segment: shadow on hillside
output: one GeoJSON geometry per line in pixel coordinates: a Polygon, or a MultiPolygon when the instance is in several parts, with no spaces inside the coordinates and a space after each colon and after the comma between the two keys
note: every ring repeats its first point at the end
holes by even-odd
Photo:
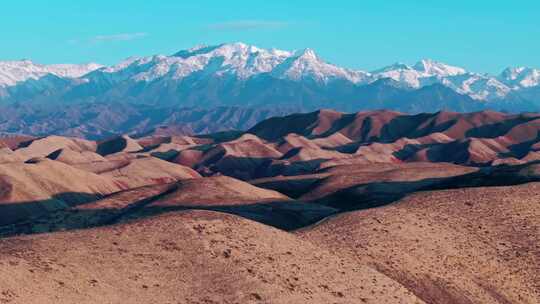
{"type": "Polygon", "coordinates": [[[224,155],[219,155],[209,159],[202,164],[194,168],[204,176],[205,172],[201,170],[205,167],[209,169],[210,174],[218,173],[246,181],[259,178],[273,177],[279,175],[290,176],[314,173],[326,159],[318,159],[302,161],[288,162],[285,160],[277,160],[267,157],[245,157],[224,155]]]}
{"type": "MultiPolygon", "coordinates": [[[[155,201],[177,190],[175,185],[156,195],[131,203],[123,208],[87,208],[83,205],[75,204],[70,208],[50,211],[41,217],[0,227],[0,238],[24,234],[32,234],[93,228],[151,217],[166,213],[190,210],[207,210],[233,214],[287,231],[294,230],[311,225],[327,217],[342,212],[371,208],[389,204],[397,201],[412,193],[425,191],[464,188],[517,185],[540,180],[540,169],[530,165],[540,165],[540,161],[524,165],[483,168],[476,172],[453,177],[439,178],[430,178],[416,181],[402,182],[376,182],[356,185],[336,192],[317,200],[309,202],[286,201],[253,203],[242,205],[226,205],[218,206],[205,203],[192,203],[188,206],[179,204],[163,206],[151,205],[155,201]]],[[[0,214],[5,218],[10,215],[27,214],[33,210],[47,210],[52,207],[51,203],[63,197],[72,197],[76,195],[90,199],[88,195],[77,193],[63,193],[50,200],[4,205],[0,205],[0,214]]],[[[95,196],[89,202],[98,200],[95,196]]]]}
{"type": "Polygon", "coordinates": [[[516,185],[540,181],[540,169],[533,168],[530,166],[540,164],[540,160],[528,164],[512,166],[503,165],[495,167],[490,167],[482,168],[478,171],[462,175],[442,178],[429,178],[416,181],[390,182],[377,182],[357,185],[340,190],[322,198],[312,201],[315,203],[331,207],[337,209],[341,212],[372,208],[389,204],[399,200],[412,193],[423,191],[428,191],[480,187],[507,186],[516,185]]]}
{"type": "Polygon", "coordinates": [[[7,203],[0,204],[0,227],[3,226],[8,225],[37,216],[41,216],[48,213],[72,207],[82,204],[94,202],[102,198],[104,196],[93,194],[73,192],[67,192],[65,193],[58,194],[49,199],[31,202],[7,203]]]}
{"type": "MultiPolygon", "coordinates": [[[[192,210],[206,210],[232,214],[283,230],[289,231],[310,225],[337,212],[337,210],[333,208],[316,204],[291,201],[284,201],[253,203],[242,205],[222,205],[218,206],[206,203],[193,203],[189,206],[183,205],[153,206],[152,203],[175,190],[175,186],[155,196],[134,202],[123,208],[71,208],[52,211],[47,214],[20,222],[5,226],[0,226],[0,239],[13,236],[45,233],[86,229],[110,225],[156,216],[167,213],[192,210]]],[[[20,211],[43,204],[48,204],[49,200],[45,201],[26,202],[17,204],[17,208],[12,205],[8,205],[12,211],[20,211]]]]}
{"type": "Polygon", "coordinates": [[[417,138],[429,135],[430,134],[438,132],[443,132],[447,130],[457,123],[457,120],[453,119],[447,121],[439,124],[436,124],[435,118],[442,112],[437,112],[433,113],[423,113],[412,115],[404,115],[396,117],[382,127],[381,131],[381,135],[378,141],[381,142],[393,142],[401,138],[417,138]],[[430,120],[432,121],[428,124],[425,123],[430,120]]]}
{"type": "Polygon", "coordinates": [[[465,137],[488,138],[495,138],[506,135],[510,130],[518,125],[527,123],[538,118],[537,116],[533,116],[519,115],[519,116],[496,123],[483,125],[469,130],[465,133],[465,137]]]}
{"type": "Polygon", "coordinates": [[[540,131],[538,131],[537,134],[536,138],[534,139],[509,146],[508,148],[510,152],[501,155],[501,157],[514,157],[518,159],[520,159],[524,157],[530,152],[535,151],[532,149],[533,145],[534,145],[540,142],[540,131]]]}

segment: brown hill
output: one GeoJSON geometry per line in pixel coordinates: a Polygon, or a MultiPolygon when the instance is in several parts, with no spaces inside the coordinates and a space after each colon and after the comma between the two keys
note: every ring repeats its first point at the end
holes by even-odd
{"type": "Polygon", "coordinates": [[[47,158],[65,163],[74,165],[77,164],[100,162],[106,161],[106,159],[100,155],[94,152],[90,151],[80,151],[82,152],[72,150],[68,148],[63,148],[65,149],[60,149],[53,152],[48,155],[47,154],[47,158]]]}
{"type": "Polygon", "coordinates": [[[299,199],[312,201],[345,211],[349,210],[369,208],[392,203],[414,192],[433,190],[475,187],[512,185],[530,182],[540,181],[540,164],[535,163],[513,166],[502,166],[477,170],[473,168],[439,164],[422,167],[415,163],[414,166],[379,172],[374,171],[354,174],[334,174],[314,186],[304,195],[299,199]]]}
{"type": "Polygon", "coordinates": [[[49,136],[41,138],[35,139],[19,144],[18,148],[15,150],[16,154],[27,160],[36,157],[46,157],[50,154],[58,150],[67,149],[78,152],[89,151],[96,151],[96,143],[91,141],[76,138],[72,138],[57,136],[49,136]]]}
{"type": "Polygon", "coordinates": [[[103,156],[120,152],[134,152],[141,151],[143,148],[133,139],[128,136],[121,136],[117,137],[102,141],[97,144],[97,150],[96,148],[97,153],[103,156]]]}
{"type": "MultiPolygon", "coordinates": [[[[133,160],[139,155],[151,156],[190,167],[205,175],[223,174],[246,180],[283,175],[313,174],[322,169],[340,165],[364,165],[373,163],[446,162],[476,166],[506,163],[515,164],[536,160],[540,151],[540,133],[539,116],[535,114],[512,115],[488,111],[464,114],[449,112],[443,112],[411,115],[388,111],[376,111],[348,114],[325,110],[274,118],[261,122],[244,135],[234,132],[199,137],[177,136],[168,134],[152,135],[136,140],[123,136],[96,143],[58,137],[51,137],[35,140],[15,150],[15,154],[25,160],[35,157],[50,157],[97,172],[112,170],[133,160]],[[95,151],[101,155],[105,155],[110,162],[104,162],[91,152],[95,151]]],[[[19,159],[4,153],[3,163],[19,159]]]]}
{"type": "Polygon", "coordinates": [[[177,188],[174,192],[163,197],[156,201],[151,205],[158,206],[166,206],[170,204],[174,204],[187,206],[194,205],[236,205],[269,201],[276,201],[289,200],[288,197],[276,191],[258,188],[252,185],[230,177],[224,176],[217,176],[200,179],[195,179],[185,180],[178,182],[177,188]]]}
{"type": "Polygon", "coordinates": [[[538,287],[540,268],[538,261],[540,254],[538,230],[540,226],[540,183],[519,186],[464,189],[417,193],[389,206],[344,214],[330,219],[312,228],[302,230],[299,235],[321,246],[327,246],[340,253],[348,252],[357,259],[358,263],[367,263],[401,283],[419,298],[428,303],[539,303],[540,291],[538,287]]]}
{"type": "Polygon", "coordinates": [[[175,163],[193,168],[194,168],[199,164],[200,164],[202,159],[204,155],[204,151],[196,149],[184,149],[186,150],[179,151],[177,155],[171,160],[174,164],[175,163]]]}
{"type": "MultiPolygon", "coordinates": [[[[315,156],[300,157],[295,161],[303,161],[317,158],[317,154],[328,162],[319,164],[319,168],[342,164],[390,163],[423,161],[432,162],[449,162],[460,164],[484,166],[499,162],[506,157],[514,163],[526,162],[520,160],[530,153],[538,151],[535,145],[540,145],[540,127],[538,114],[525,114],[513,115],[487,111],[463,114],[450,112],[427,113],[411,115],[388,111],[375,111],[350,114],[322,110],[313,113],[292,115],[263,121],[248,131],[275,144],[282,153],[297,153],[303,150],[311,152],[303,153],[315,156]],[[334,152],[353,154],[350,158],[334,152]],[[315,154],[315,146],[325,150],[315,154]]],[[[536,159],[533,155],[527,159],[536,159]]]]}
{"type": "Polygon", "coordinates": [[[359,112],[355,114],[347,114],[324,110],[306,114],[298,114],[266,120],[258,124],[248,131],[262,138],[276,140],[292,133],[300,134],[309,138],[318,137],[324,137],[336,133],[340,133],[350,139],[358,142],[393,141],[403,137],[414,138],[421,137],[438,132],[446,134],[450,138],[457,139],[467,137],[473,137],[492,138],[504,135],[519,126],[528,126],[529,132],[534,133],[540,114],[506,114],[490,111],[468,113],[442,112],[432,113],[424,113],[412,115],[389,111],[379,111],[359,112]]]}
{"type": "Polygon", "coordinates": [[[96,200],[104,195],[121,190],[120,186],[112,179],[77,169],[59,162],[44,159],[33,163],[12,163],[0,165],[0,226],[25,219],[45,214],[54,210],[66,208],[72,205],[96,200]]]}
{"type": "Polygon", "coordinates": [[[169,183],[184,179],[197,178],[201,176],[198,173],[190,168],[169,162],[153,157],[145,157],[141,157],[130,160],[126,163],[109,171],[104,172],[100,174],[101,176],[108,177],[124,187],[126,189],[144,186],[147,185],[169,183]]]}
{"type": "Polygon", "coordinates": [[[116,302],[151,303],[247,303],[267,302],[278,303],[304,302],[317,303],[390,303],[424,303],[393,280],[367,265],[361,265],[346,257],[340,257],[285,232],[229,215],[205,211],[190,211],[103,228],[45,235],[11,238],[0,241],[2,261],[0,265],[0,273],[3,279],[0,299],[14,303],[95,303],[116,302]]]}
{"type": "MultiPolygon", "coordinates": [[[[230,177],[219,176],[186,180],[175,183],[165,192],[152,198],[147,203],[124,217],[128,219],[136,219],[179,210],[196,209],[219,211],[234,214],[285,230],[289,230],[308,225],[335,213],[336,209],[316,204],[309,204],[293,201],[285,195],[275,191],[259,188],[242,181],[230,177]]],[[[93,205],[100,205],[98,202],[93,205]]]]}
{"type": "Polygon", "coordinates": [[[2,147],[4,148],[0,148],[0,164],[6,163],[19,162],[24,162],[25,159],[19,155],[18,155],[8,147],[2,147]]]}
{"type": "Polygon", "coordinates": [[[98,142],[51,136],[0,147],[0,303],[113,303],[118,302],[161,303],[539,303],[539,244],[540,130],[538,114],[511,115],[493,112],[460,113],[444,112],[409,115],[388,111],[345,113],[325,110],[265,120],[248,132],[232,131],[200,136],[177,136],[174,128],[147,133],[136,139],[124,135],[98,142]]]}
{"type": "Polygon", "coordinates": [[[305,136],[322,134],[331,128],[332,124],[344,114],[335,111],[325,110],[320,110],[320,111],[304,114],[294,114],[283,117],[273,117],[259,123],[249,130],[248,132],[256,135],[261,138],[268,140],[277,140],[291,133],[293,133],[305,136]]]}
{"type": "Polygon", "coordinates": [[[13,150],[17,148],[21,143],[24,143],[30,141],[34,139],[34,137],[32,136],[13,134],[8,134],[0,133],[0,147],[7,147],[13,150]]]}
{"type": "Polygon", "coordinates": [[[246,134],[237,139],[223,143],[218,144],[206,150],[200,159],[197,167],[208,168],[213,172],[220,173],[242,179],[251,179],[255,174],[257,169],[269,160],[280,158],[282,154],[271,146],[255,136],[246,134]]]}
{"type": "MultiPolygon", "coordinates": [[[[330,198],[335,199],[331,196],[339,191],[353,187],[388,182],[406,182],[419,181],[430,178],[434,179],[455,176],[459,176],[476,171],[476,168],[467,167],[444,163],[419,163],[405,163],[401,164],[381,163],[354,165],[349,164],[336,166],[322,170],[315,174],[300,175],[287,177],[276,176],[278,177],[257,179],[252,181],[253,184],[260,187],[272,189],[290,195],[303,201],[313,201],[325,198],[330,198]]],[[[343,203],[352,203],[356,200],[349,197],[342,199],[343,203]]],[[[336,201],[341,199],[340,197],[335,197],[336,201]]],[[[388,185],[389,189],[393,186],[388,185]]],[[[330,202],[325,201],[326,205],[330,202]]]]}

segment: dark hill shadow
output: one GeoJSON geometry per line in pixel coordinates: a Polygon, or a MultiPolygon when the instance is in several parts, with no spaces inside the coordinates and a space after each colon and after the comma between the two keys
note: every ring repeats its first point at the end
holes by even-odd
{"type": "Polygon", "coordinates": [[[500,155],[503,157],[515,157],[519,159],[525,157],[528,153],[533,151],[532,146],[539,142],[540,142],[540,131],[538,131],[536,138],[532,140],[512,145],[508,147],[508,148],[510,152],[500,155]]]}
{"type": "Polygon", "coordinates": [[[393,142],[403,137],[412,138],[419,138],[433,133],[446,131],[456,123],[456,120],[450,120],[436,125],[436,117],[442,112],[437,112],[435,113],[422,113],[414,115],[404,115],[396,117],[386,124],[385,124],[381,130],[381,135],[380,142],[393,142]],[[425,123],[429,121],[429,123],[425,123]]]}
{"type": "MultiPolygon", "coordinates": [[[[536,167],[540,161],[523,165],[511,166],[503,165],[495,167],[482,168],[477,172],[446,178],[430,178],[416,181],[398,182],[376,182],[356,185],[336,192],[317,200],[308,202],[288,201],[248,203],[241,205],[234,204],[216,205],[203,202],[197,203],[160,206],[151,204],[178,189],[175,183],[159,194],[130,203],[122,208],[90,208],[76,208],[85,202],[99,201],[97,197],[78,193],[83,200],[69,208],[50,211],[42,216],[0,227],[0,239],[16,235],[44,233],[82,229],[111,225],[172,212],[179,212],[189,210],[207,210],[233,214],[287,231],[302,228],[313,224],[327,217],[342,212],[371,208],[386,205],[397,201],[412,193],[427,191],[479,187],[508,186],[540,181],[540,169],[536,167]]],[[[4,216],[15,215],[20,212],[50,207],[51,200],[4,205],[0,206],[0,213],[4,216]]],[[[67,195],[71,197],[75,193],[63,193],[54,198],[58,199],[67,195]]]]}
{"type": "Polygon", "coordinates": [[[390,182],[379,182],[360,184],[340,190],[322,198],[312,202],[338,209],[341,212],[365,209],[386,205],[397,201],[412,193],[423,191],[448,190],[453,189],[479,187],[510,186],[540,181],[540,170],[537,171],[529,169],[531,165],[540,164],[540,161],[527,164],[512,166],[503,165],[495,167],[487,167],[475,172],[457,176],[442,178],[429,178],[416,181],[390,182]]]}
{"type": "Polygon", "coordinates": [[[47,213],[72,207],[79,205],[96,201],[102,198],[102,196],[95,194],[72,192],[66,192],[54,196],[50,199],[30,202],[6,203],[0,204],[0,226],[3,226],[26,220],[47,214],[47,213]]]}
{"type": "Polygon", "coordinates": [[[496,138],[500,136],[503,136],[509,132],[513,128],[518,125],[526,123],[533,120],[538,119],[538,117],[534,116],[530,116],[520,115],[518,117],[491,124],[484,125],[468,130],[465,134],[466,137],[487,138],[496,138]]]}
{"type": "MultiPolygon", "coordinates": [[[[310,225],[326,217],[336,213],[336,209],[316,204],[293,201],[284,201],[249,203],[243,205],[233,204],[217,205],[203,202],[186,205],[153,206],[152,203],[177,190],[177,185],[173,184],[164,191],[154,196],[133,202],[122,208],[77,208],[71,208],[52,210],[46,214],[30,218],[7,225],[0,226],[0,238],[4,238],[19,235],[25,235],[85,229],[111,225],[128,221],[135,221],[139,219],[171,212],[178,212],[190,210],[206,210],[233,214],[283,230],[291,230],[310,225]]],[[[49,200],[19,203],[1,206],[0,212],[7,211],[12,215],[37,206],[41,208],[57,198],[66,195],[73,195],[73,193],[66,193],[49,200]]]]}

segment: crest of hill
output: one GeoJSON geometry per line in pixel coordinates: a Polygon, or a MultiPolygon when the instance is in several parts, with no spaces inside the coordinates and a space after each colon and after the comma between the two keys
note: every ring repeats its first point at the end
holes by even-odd
{"type": "Polygon", "coordinates": [[[319,154],[321,159],[332,159],[332,162],[394,162],[411,161],[452,162],[460,164],[486,165],[504,158],[513,157],[519,161],[530,152],[535,152],[535,146],[540,140],[539,114],[526,113],[517,115],[486,111],[470,113],[441,112],[412,115],[389,111],[374,111],[351,114],[323,110],[315,112],[274,118],[264,121],[247,132],[272,142],[287,158],[302,151],[313,156],[300,157],[296,160],[309,160],[319,158],[314,154],[319,154]],[[326,150],[315,153],[317,146],[326,150]],[[349,157],[335,152],[354,154],[349,157]]]}
{"type": "Polygon", "coordinates": [[[35,138],[31,136],[22,135],[6,134],[1,134],[0,132],[0,147],[7,147],[11,149],[12,150],[16,149],[21,143],[27,142],[35,138]]]}
{"type": "Polygon", "coordinates": [[[194,205],[232,205],[252,203],[258,203],[268,201],[285,201],[290,199],[288,197],[276,191],[259,188],[245,182],[226,176],[217,176],[198,179],[181,180],[177,184],[177,189],[172,193],[152,203],[153,206],[165,206],[170,204],[187,206],[194,205]]]}
{"type": "Polygon", "coordinates": [[[113,168],[109,171],[101,173],[102,176],[108,177],[120,184],[125,188],[132,188],[155,184],[171,183],[179,180],[195,178],[201,177],[199,173],[188,167],[169,162],[153,157],[146,157],[142,156],[128,161],[119,167],[113,168]]]}
{"type": "Polygon", "coordinates": [[[470,113],[441,112],[417,114],[413,115],[384,110],[378,111],[360,112],[353,114],[348,114],[332,111],[323,110],[305,114],[296,114],[268,119],[258,124],[247,132],[257,135],[261,138],[274,141],[294,133],[310,138],[326,137],[336,133],[340,133],[353,141],[365,142],[374,141],[393,141],[403,137],[413,138],[425,136],[434,133],[442,133],[452,138],[457,139],[467,137],[495,137],[504,135],[517,126],[526,126],[529,122],[537,120],[540,116],[536,114],[507,114],[491,111],[485,111],[470,113]]]}
{"type": "Polygon", "coordinates": [[[539,197],[540,189],[538,182],[518,186],[459,189],[416,193],[396,203],[385,207],[347,213],[334,217],[312,228],[302,230],[299,235],[322,246],[328,246],[339,252],[348,251],[357,257],[360,263],[369,263],[401,283],[422,300],[429,303],[536,303],[540,297],[539,291],[533,285],[540,280],[537,257],[540,253],[536,245],[540,238],[536,232],[539,225],[540,213],[539,197]]]}
{"type": "Polygon", "coordinates": [[[222,155],[222,157],[236,157],[251,158],[249,157],[258,158],[277,158],[281,156],[281,153],[265,143],[259,138],[251,134],[246,134],[234,140],[218,144],[205,153],[205,159],[213,158],[216,155],[222,155]]]}
{"type": "Polygon", "coordinates": [[[188,211],[150,218],[102,228],[0,240],[2,260],[0,271],[3,275],[2,286],[23,303],[81,303],[130,302],[137,303],[202,302],[245,303],[267,301],[274,303],[300,303],[363,302],[388,303],[398,300],[402,303],[424,303],[400,284],[367,265],[357,263],[350,257],[337,255],[289,233],[234,216],[221,213],[205,211],[188,211]],[[122,252],[126,254],[105,254],[109,252],[122,252]],[[42,261],[37,267],[36,261],[42,261]]]}
{"type": "Polygon", "coordinates": [[[286,136],[287,135],[293,133],[305,136],[320,134],[328,130],[334,121],[341,117],[343,114],[335,111],[327,110],[322,110],[305,114],[294,114],[282,117],[274,117],[261,122],[256,125],[247,131],[261,138],[268,140],[276,140],[286,136]]]}
{"type": "Polygon", "coordinates": [[[8,147],[1,147],[0,150],[0,164],[6,163],[19,162],[24,162],[24,158],[19,155],[17,155],[8,147]]]}
{"type": "Polygon", "coordinates": [[[66,208],[72,205],[95,200],[105,195],[121,190],[120,185],[110,178],[74,168],[63,163],[45,159],[27,163],[16,163],[0,164],[0,207],[2,211],[0,217],[0,224],[7,224],[43,214],[52,210],[66,208]]]}
{"type": "Polygon", "coordinates": [[[35,139],[19,144],[19,146],[15,151],[17,155],[19,155],[25,159],[29,159],[37,157],[45,157],[54,152],[61,149],[68,149],[75,152],[92,151],[96,151],[97,146],[95,142],[81,139],[58,136],[49,136],[35,139]]]}
{"type": "Polygon", "coordinates": [[[102,141],[97,144],[96,152],[101,155],[104,156],[121,152],[135,152],[140,151],[144,148],[135,140],[126,135],[115,137],[102,141]]]}
{"type": "Polygon", "coordinates": [[[90,151],[83,151],[79,152],[67,148],[63,148],[55,151],[48,155],[47,154],[47,158],[65,163],[71,165],[88,163],[103,162],[107,160],[104,157],[94,152],[90,151]]]}

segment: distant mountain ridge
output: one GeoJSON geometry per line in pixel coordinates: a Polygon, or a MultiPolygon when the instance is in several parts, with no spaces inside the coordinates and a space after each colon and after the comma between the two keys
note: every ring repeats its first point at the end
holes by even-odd
{"type": "Polygon", "coordinates": [[[538,111],[540,107],[540,70],[526,67],[509,68],[496,76],[471,72],[464,69],[428,59],[424,59],[413,65],[398,63],[370,72],[353,70],[337,66],[325,61],[312,50],[290,51],[260,48],[242,43],[232,43],[213,46],[202,46],[180,51],[170,56],[133,57],[112,66],[104,66],[97,64],[73,65],[39,65],[28,60],[0,62],[0,103],[57,104],[125,102],[151,105],[212,108],[218,106],[289,106],[311,110],[321,108],[333,108],[344,111],[354,111],[379,108],[386,108],[403,111],[434,111],[444,109],[458,111],[471,111],[485,109],[513,111],[538,111]]]}
{"type": "Polygon", "coordinates": [[[172,132],[177,135],[203,134],[217,132],[235,130],[245,130],[265,119],[275,116],[281,116],[295,112],[295,108],[258,108],[236,107],[218,107],[210,109],[196,108],[152,106],[141,104],[117,103],[92,103],[88,104],[50,105],[20,105],[0,106],[0,138],[2,134],[11,135],[21,134],[37,136],[59,135],[84,138],[93,140],[103,139],[122,134],[138,135],[160,133],[164,134],[172,132]]]}

